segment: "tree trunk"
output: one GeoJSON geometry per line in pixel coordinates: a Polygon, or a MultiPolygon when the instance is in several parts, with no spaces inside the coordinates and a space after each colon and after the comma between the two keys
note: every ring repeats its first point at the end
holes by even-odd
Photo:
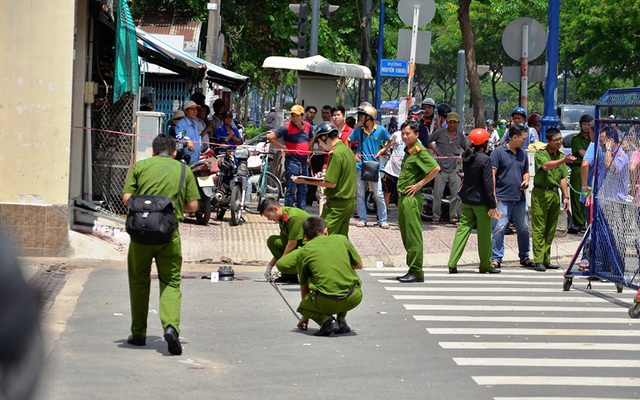
{"type": "Polygon", "coordinates": [[[477,72],[477,68],[475,52],[475,38],[473,34],[469,11],[471,0],[458,0],[459,7],[457,13],[464,45],[467,73],[473,108],[475,127],[485,127],[485,120],[483,100],[479,76],[477,72]]]}
{"type": "MultiPolygon", "coordinates": [[[[369,43],[369,35],[367,31],[367,27],[370,22],[372,18],[373,13],[380,7],[381,0],[376,0],[367,14],[363,16],[360,22],[361,34],[361,41],[363,52],[364,57],[362,61],[362,65],[370,68],[371,58],[371,51],[369,43]]],[[[360,80],[359,89],[359,99],[362,103],[366,97],[366,91],[368,84],[369,80],[360,80]]]]}

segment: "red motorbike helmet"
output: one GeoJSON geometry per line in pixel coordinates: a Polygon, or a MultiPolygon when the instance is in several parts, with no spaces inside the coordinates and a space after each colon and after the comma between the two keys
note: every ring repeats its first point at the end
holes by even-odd
{"type": "Polygon", "coordinates": [[[477,128],[473,130],[472,130],[469,135],[469,141],[472,145],[477,146],[479,146],[488,141],[490,136],[487,130],[482,128],[477,128]]]}

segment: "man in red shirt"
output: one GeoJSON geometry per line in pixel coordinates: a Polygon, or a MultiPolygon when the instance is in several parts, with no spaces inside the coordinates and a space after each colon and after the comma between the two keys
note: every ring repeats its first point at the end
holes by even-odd
{"type": "Polygon", "coordinates": [[[286,181],[285,206],[293,207],[296,202],[298,208],[306,210],[306,202],[307,186],[304,184],[297,184],[290,178],[293,176],[308,176],[308,170],[307,159],[309,152],[313,145],[313,133],[310,124],[302,119],[305,112],[304,108],[300,105],[294,105],[291,109],[290,122],[284,122],[286,123],[275,131],[270,131],[266,136],[269,141],[274,147],[279,148],[286,153],[285,158],[285,173],[286,181]],[[279,137],[284,139],[284,145],[279,141],[279,137]]]}
{"type": "Polygon", "coordinates": [[[338,105],[333,108],[332,113],[332,117],[334,125],[338,128],[340,138],[343,143],[348,144],[347,140],[349,136],[354,129],[350,127],[345,123],[346,113],[345,109],[342,105],[338,105]]]}

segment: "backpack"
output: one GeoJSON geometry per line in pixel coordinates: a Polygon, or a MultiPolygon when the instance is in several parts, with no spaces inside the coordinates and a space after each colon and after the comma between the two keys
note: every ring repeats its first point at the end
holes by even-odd
{"type": "MultiPolygon", "coordinates": [[[[126,230],[132,241],[139,244],[152,245],[166,244],[170,242],[174,231],[177,227],[177,223],[175,219],[175,209],[171,198],[167,196],[151,195],[132,195],[129,199],[129,212],[126,221],[126,230]]],[[[181,162],[182,168],[178,192],[175,197],[176,203],[182,189],[186,170],[186,165],[181,162]]]]}

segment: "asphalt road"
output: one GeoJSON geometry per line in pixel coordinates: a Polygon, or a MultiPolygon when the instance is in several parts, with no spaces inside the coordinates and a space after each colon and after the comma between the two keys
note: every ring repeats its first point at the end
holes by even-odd
{"type": "MultiPolygon", "coordinates": [[[[558,270],[538,273],[520,268],[507,268],[499,275],[477,274],[473,269],[462,269],[458,275],[448,275],[444,269],[428,269],[425,284],[402,285],[392,279],[405,270],[388,268],[362,270],[364,302],[346,318],[355,333],[321,338],[311,335],[317,327],[311,322],[309,332],[297,331],[295,319],[274,288],[259,279],[263,268],[236,266],[236,281],[213,283],[200,277],[211,275],[206,266],[186,272],[183,284],[182,340],[184,347],[183,356],[168,356],[159,321],[157,280],[152,286],[147,347],[135,348],[126,344],[130,324],[126,270],[118,265],[73,269],[44,320],[49,342],[46,367],[36,399],[320,399],[333,398],[394,399],[573,399],[640,399],[640,321],[627,317],[631,296],[629,289],[619,295],[612,284],[594,283],[595,291],[586,290],[586,281],[576,279],[570,292],[562,292],[563,276],[558,270]]],[[[294,307],[300,298],[297,285],[280,286],[284,295],[294,307]]]]}

